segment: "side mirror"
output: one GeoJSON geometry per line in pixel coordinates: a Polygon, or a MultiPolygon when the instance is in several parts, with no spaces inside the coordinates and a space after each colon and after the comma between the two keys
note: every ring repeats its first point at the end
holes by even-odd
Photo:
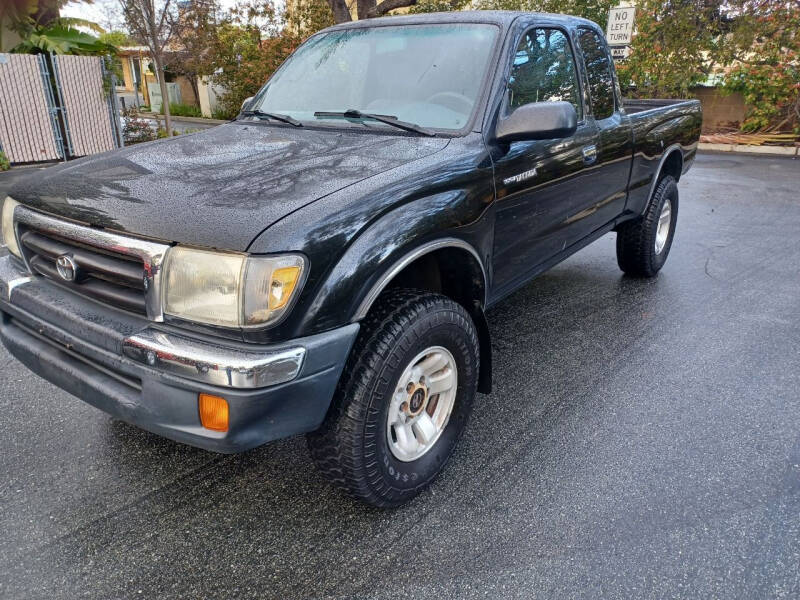
{"type": "Polygon", "coordinates": [[[243,101],[240,109],[242,112],[249,109],[249,107],[254,98],[254,96],[250,96],[243,101]]]}
{"type": "Polygon", "coordinates": [[[557,102],[540,102],[526,104],[518,107],[509,115],[498,122],[496,129],[496,141],[501,142],[563,138],[573,135],[577,128],[577,115],[574,105],[568,102],[559,101],[557,102]]]}

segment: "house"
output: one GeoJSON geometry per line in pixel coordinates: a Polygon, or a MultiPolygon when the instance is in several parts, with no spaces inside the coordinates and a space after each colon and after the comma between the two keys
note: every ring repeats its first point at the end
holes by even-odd
{"type": "MultiPolygon", "coordinates": [[[[122,69],[123,81],[118,83],[116,91],[120,101],[124,103],[126,107],[143,105],[150,106],[150,99],[146,83],[146,75],[151,72],[150,66],[152,62],[149,57],[149,49],[145,46],[131,46],[129,47],[120,47],[118,54],[122,69]]],[[[154,82],[155,77],[151,75],[154,82]]]]}
{"type": "MultiPolygon", "coordinates": [[[[146,46],[128,46],[118,48],[118,55],[122,68],[122,81],[118,82],[116,90],[118,96],[125,107],[137,106],[146,106],[158,110],[160,106],[161,91],[155,73],[154,63],[146,46]]],[[[198,78],[196,90],[188,78],[182,75],[172,76],[167,72],[167,88],[171,104],[186,104],[199,107],[203,116],[211,117],[217,105],[217,98],[223,91],[209,83],[206,78],[198,78]]]]}

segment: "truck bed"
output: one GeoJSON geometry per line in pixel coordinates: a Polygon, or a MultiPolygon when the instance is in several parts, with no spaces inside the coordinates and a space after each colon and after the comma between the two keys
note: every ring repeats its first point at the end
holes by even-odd
{"type": "Polygon", "coordinates": [[[623,98],[623,105],[627,114],[634,114],[655,109],[672,106],[686,102],[692,102],[692,99],[627,99],[623,98]]]}

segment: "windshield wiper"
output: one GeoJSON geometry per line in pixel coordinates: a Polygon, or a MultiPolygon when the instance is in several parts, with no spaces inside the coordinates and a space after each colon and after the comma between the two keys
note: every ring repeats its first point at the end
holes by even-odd
{"type": "Polygon", "coordinates": [[[364,113],[356,109],[349,109],[340,112],[332,111],[320,111],[314,112],[314,117],[341,117],[349,119],[372,120],[380,122],[408,131],[419,133],[428,136],[435,136],[436,133],[413,123],[402,121],[393,116],[368,113],[364,113]]]}
{"type": "Polygon", "coordinates": [[[298,127],[304,126],[301,122],[288,115],[266,112],[257,109],[255,110],[249,110],[241,112],[245,116],[253,116],[276,120],[298,127]]]}

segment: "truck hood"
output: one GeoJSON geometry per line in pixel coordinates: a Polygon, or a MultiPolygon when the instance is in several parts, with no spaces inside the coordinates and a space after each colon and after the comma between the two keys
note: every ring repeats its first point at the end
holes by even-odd
{"type": "Polygon", "coordinates": [[[36,172],[13,187],[9,195],[30,207],[97,226],[174,242],[243,251],[262,230],[291,212],[354,183],[442,150],[449,140],[355,131],[290,128],[242,122],[235,122],[195,134],[129,147],[36,172]]]}

